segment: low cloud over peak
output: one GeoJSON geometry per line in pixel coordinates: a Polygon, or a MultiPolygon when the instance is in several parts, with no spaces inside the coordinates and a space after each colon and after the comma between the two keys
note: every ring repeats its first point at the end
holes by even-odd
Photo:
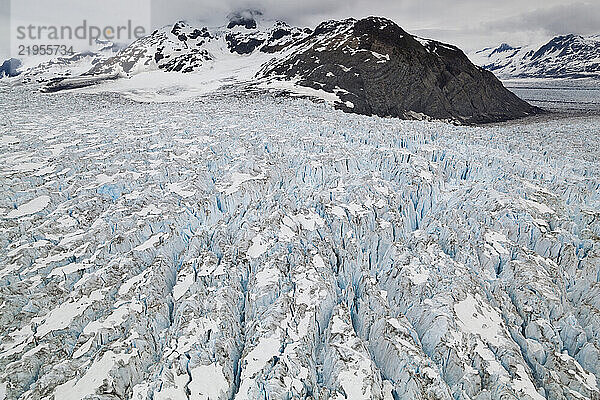
{"type": "Polygon", "coordinates": [[[153,9],[154,25],[164,25],[183,18],[196,23],[214,26],[225,24],[232,12],[239,10],[260,10],[265,18],[283,20],[294,25],[313,27],[324,20],[351,17],[360,18],[372,15],[388,17],[393,20],[409,32],[456,44],[467,51],[504,42],[522,44],[543,40],[555,35],[568,33],[587,34],[600,33],[600,3],[596,1],[562,0],[505,0],[501,2],[494,0],[457,0],[450,2],[443,0],[305,0],[301,2],[288,0],[227,0],[223,1],[205,0],[174,0],[169,2],[155,2],[153,9]]]}

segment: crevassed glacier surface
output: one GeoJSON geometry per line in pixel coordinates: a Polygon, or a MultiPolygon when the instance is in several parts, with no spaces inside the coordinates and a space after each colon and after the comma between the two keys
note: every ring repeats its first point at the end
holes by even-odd
{"type": "Polygon", "coordinates": [[[600,137],[598,116],[474,128],[346,114],[306,100],[259,96],[215,95],[181,103],[138,104],[114,95],[59,94],[50,96],[15,88],[3,91],[0,146],[0,399],[479,399],[599,399],[600,366],[600,137]]]}

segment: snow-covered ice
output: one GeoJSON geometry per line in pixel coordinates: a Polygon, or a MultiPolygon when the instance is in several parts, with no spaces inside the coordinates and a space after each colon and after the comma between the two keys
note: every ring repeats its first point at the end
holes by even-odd
{"type": "Polygon", "coordinates": [[[41,211],[45,208],[50,204],[50,196],[44,195],[33,199],[21,205],[17,208],[10,211],[6,216],[6,218],[17,218],[29,215],[34,214],[41,211]]]}
{"type": "Polygon", "coordinates": [[[600,366],[600,118],[592,116],[536,120],[482,127],[461,127],[439,122],[406,121],[346,114],[324,104],[257,93],[242,96],[224,92],[175,103],[137,103],[114,94],[68,93],[45,95],[14,87],[0,89],[11,124],[1,125],[0,168],[0,399],[293,399],[599,399],[600,366]]]}

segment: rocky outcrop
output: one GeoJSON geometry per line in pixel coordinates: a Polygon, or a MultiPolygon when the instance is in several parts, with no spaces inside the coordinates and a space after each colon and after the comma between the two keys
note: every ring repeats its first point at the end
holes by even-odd
{"type": "Polygon", "coordinates": [[[0,66],[0,79],[4,77],[12,77],[17,76],[21,73],[17,70],[22,65],[20,60],[11,58],[2,63],[0,66]]]}
{"type": "Polygon", "coordinates": [[[407,118],[418,114],[437,119],[451,119],[466,122],[483,122],[498,121],[527,116],[538,111],[505,88],[493,74],[473,65],[459,48],[438,42],[419,39],[409,34],[387,19],[371,17],[361,20],[330,21],[319,25],[313,34],[304,41],[293,54],[265,67],[261,76],[274,76],[294,79],[300,85],[337,94],[342,101],[341,109],[362,114],[407,118]]]}

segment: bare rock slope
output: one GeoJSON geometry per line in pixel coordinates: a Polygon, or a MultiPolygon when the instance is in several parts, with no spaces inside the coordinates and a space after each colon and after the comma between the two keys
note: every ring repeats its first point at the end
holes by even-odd
{"type": "Polygon", "coordinates": [[[342,100],[346,110],[369,115],[400,117],[410,117],[417,113],[437,119],[453,119],[465,122],[487,122],[521,117],[537,112],[534,108],[506,89],[493,74],[473,65],[459,48],[438,42],[419,39],[409,34],[387,19],[370,17],[362,20],[329,21],[318,26],[314,33],[298,46],[300,50],[283,59],[267,66],[263,72],[263,76],[283,76],[287,79],[297,78],[300,85],[337,93],[342,100]]]}

